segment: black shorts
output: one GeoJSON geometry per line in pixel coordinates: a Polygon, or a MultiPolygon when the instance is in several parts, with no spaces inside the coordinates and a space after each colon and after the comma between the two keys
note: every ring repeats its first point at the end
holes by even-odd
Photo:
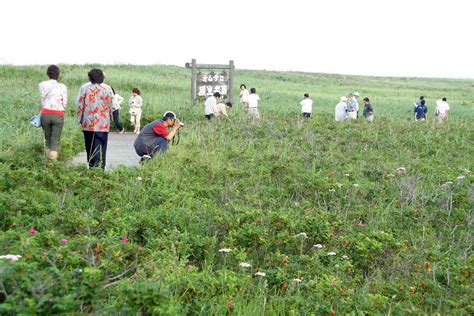
{"type": "Polygon", "coordinates": [[[212,117],[214,117],[214,114],[209,114],[205,115],[205,116],[207,120],[211,120],[212,117]]]}
{"type": "Polygon", "coordinates": [[[311,113],[303,112],[303,117],[308,118],[312,117],[311,116],[311,113]]]}

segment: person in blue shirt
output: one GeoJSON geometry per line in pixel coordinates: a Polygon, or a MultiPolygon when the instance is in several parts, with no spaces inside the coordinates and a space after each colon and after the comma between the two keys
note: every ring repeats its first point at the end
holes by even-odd
{"type": "Polygon", "coordinates": [[[415,111],[415,117],[417,121],[421,121],[426,119],[426,114],[428,110],[427,106],[425,104],[425,99],[421,100],[420,104],[416,106],[415,111]]]}

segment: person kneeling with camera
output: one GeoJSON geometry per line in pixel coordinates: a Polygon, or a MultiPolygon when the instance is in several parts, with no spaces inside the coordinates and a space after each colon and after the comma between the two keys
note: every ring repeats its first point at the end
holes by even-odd
{"type": "Polygon", "coordinates": [[[158,119],[146,125],[140,132],[134,143],[134,147],[137,154],[141,157],[141,162],[152,158],[155,154],[166,151],[168,147],[168,143],[172,140],[179,128],[185,125],[179,121],[174,113],[170,111],[166,111],[161,119],[158,119]],[[171,131],[167,130],[171,127],[171,131]]]}

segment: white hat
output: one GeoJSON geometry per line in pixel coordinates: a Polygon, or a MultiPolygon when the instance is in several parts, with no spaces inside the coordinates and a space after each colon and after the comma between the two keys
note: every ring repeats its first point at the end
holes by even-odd
{"type": "Polygon", "coordinates": [[[357,92],[354,92],[353,95],[355,96],[359,96],[361,95],[357,92]]]}
{"type": "Polygon", "coordinates": [[[344,96],[343,95],[340,99],[340,102],[346,102],[347,100],[348,99],[344,96]]]}

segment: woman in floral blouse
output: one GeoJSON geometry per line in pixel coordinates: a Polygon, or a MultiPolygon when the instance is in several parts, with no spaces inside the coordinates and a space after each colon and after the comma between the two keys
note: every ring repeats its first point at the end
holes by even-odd
{"type": "Polygon", "coordinates": [[[103,83],[105,77],[101,69],[92,69],[88,74],[90,82],[81,86],[76,102],[77,106],[77,121],[82,126],[85,142],[85,146],[87,155],[87,159],[90,167],[100,167],[105,170],[106,160],[106,155],[108,136],[112,114],[113,93],[111,88],[107,85],[103,83]]]}

